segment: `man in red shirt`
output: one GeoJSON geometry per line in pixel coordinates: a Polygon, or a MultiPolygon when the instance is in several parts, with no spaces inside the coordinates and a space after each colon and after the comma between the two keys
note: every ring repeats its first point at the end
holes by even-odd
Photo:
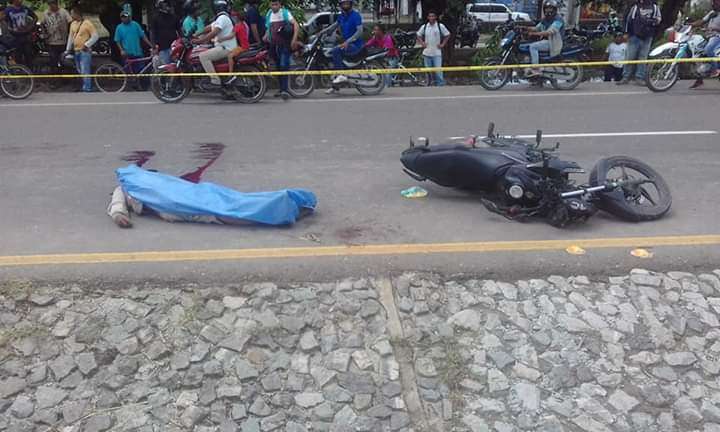
{"type": "MultiPolygon", "coordinates": [[[[230,14],[236,23],[234,27],[234,33],[233,37],[237,38],[238,46],[229,53],[228,58],[228,72],[231,73],[234,71],[234,67],[235,59],[245,51],[249,50],[249,29],[247,24],[244,19],[244,14],[234,11],[230,14]]],[[[238,78],[234,76],[227,81],[227,84],[231,84],[238,78]]]]}

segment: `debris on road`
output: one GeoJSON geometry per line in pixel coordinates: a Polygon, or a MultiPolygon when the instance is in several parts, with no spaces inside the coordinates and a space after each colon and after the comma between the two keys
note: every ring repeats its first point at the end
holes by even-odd
{"type": "Polygon", "coordinates": [[[422,198],[427,196],[428,194],[427,190],[417,186],[415,186],[401,191],[401,195],[406,198],[422,198]]]}

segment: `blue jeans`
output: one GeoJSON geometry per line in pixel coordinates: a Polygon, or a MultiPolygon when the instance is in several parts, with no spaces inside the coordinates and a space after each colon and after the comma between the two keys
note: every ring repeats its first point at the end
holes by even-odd
{"type": "MultiPolygon", "coordinates": [[[[395,57],[388,57],[387,60],[387,67],[391,69],[396,69],[398,66],[399,62],[399,58],[395,57]]],[[[385,74],[384,77],[386,86],[392,86],[393,79],[395,78],[395,75],[389,74],[385,74]]]]}
{"type": "MultiPolygon", "coordinates": [[[[715,57],[715,52],[720,49],[720,36],[712,36],[708,41],[705,50],[705,57],[715,57]]],[[[712,62],[711,65],[710,73],[714,72],[718,67],[718,62],[712,62]]]]}
{"type": "MultiPolygon", "coordinates": [[[[442,54],[437,56],[423,56],[424,66],[429,68],[432,67],[442,67],[442,54]]],[[[444,87],[445,83],[442,70],[434,73],[434,77],[435,85],[444,87]]]]}
{"type": "Polygon", "coordinates": [[[345,69],[345,66],[343,62],[344,57],[348,56],[352,56],[358,53],[362,50],[363,46],[359,46],[348,45],[347,49],[343,49],[339,46],[335,47],[332,51],[333,62],[335,69],[345,69]]]}
{"type": "MultiPolygon", "coordinates": [[[[643,39],[636,36],[630,36],[628,43],[626,55],[626,60],[644,60],[648,58],[652,42],[652,37],[648,37],[643,39]]],[[[646,65],[634,65],[626,64],[623,69],[623,80],[629,80],[633,74],[633,70],[635,70],[635,78],[639,80],[644,80],[645,78],[646,65]]]]}
{"type": "Polygon", "coordinates": [[[531,43],[529,46],[529,50],[531,58],[531,63],[535,65],[540,64],[540,52],[549,53],[550,51],[550,40],[541,40],[531,43]]]}
{"type": "Polygon", "coordinates": [[[169,49],[161,50],[158,53],[158,54],[161,64],[168,64],[172,62],[171,57],[171,48],[167,48],[169,49]]]}
{"type": "MultiPolygon", "coordinates": [[[[273,48],[273,56],[276,61],[276,66],[278,71],[285,71],[289,70],[290,64],[291,53],[288,47],[284,45],[275,45],[273,48]]],[[[284,75],[279,77],[280,90],[286,92],[288,91],[288,76],[284,75]]]]}
{"type": "MultiPolygon", "coordinates": [[[[80,74],[85,75],[91,74],[92,58],[92,52],[78,51],[80,52],[75,52],[75,56],[74,56],[76,68],[80,74]]],[[[86,92],[92,91],[92,78],[87,77],[82,79],[83,84],[81,89],[86,92]]]]}

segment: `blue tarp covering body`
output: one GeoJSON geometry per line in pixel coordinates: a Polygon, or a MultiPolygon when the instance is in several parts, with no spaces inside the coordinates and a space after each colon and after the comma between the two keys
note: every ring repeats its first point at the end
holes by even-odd
{"type": "Polygon", "coordinates": [[[146,170],[134,165],[116,170],[117,178],[125,193],[155,211],[186,217],[211,215],[217,217],[236,219],[271,225],[285,225],[295,223],[302,209],[314,210],[317,204],[316,196],[312,192],[301,189],[288,189],[271,192],[243,193],[223,186],[208,182],[193,183],[174,176],[146,170]]]}

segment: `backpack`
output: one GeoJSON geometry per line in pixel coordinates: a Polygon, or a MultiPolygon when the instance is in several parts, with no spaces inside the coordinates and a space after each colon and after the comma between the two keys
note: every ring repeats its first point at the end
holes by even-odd
{"type": "MultiPolygon", "coordinates": [[[[288,41],[292,36],[294,32],[294,27],[290,21],[289,11],[285,8],[281,8],[284,23],[282,28],[279,33],[282,38],[288,41]]],[[[266,15],[265,20],[270,42],[272,42],[272,32],[270,32],[271,26],[271,20],[272,10],[269,10],[266,15]]]]}
{"type": "MultiPolygon", "coordinates": [[[[420,36],[423,41],[425,41],[427,32],[428,23],[426,22],[422,27],[423,31],[421,36],[420,36]]],[[[443,38],[442,30],[441,26],[442,24],[438,21],[437,20],[437,25],[440,38],[441,41],[443,38]]]]}
{"type": "Polygon", "coordinates": [[[656,33],[658,24],[656,22],[654,17],[656,16],[658,6],[653,3],[653,12],[650,18],[643,17],[640,13],[640,6],[636,4],[634,13],[635,15],[632,19],[632,25],[635,36],[642,38],[653,37],[656,33]]]}

